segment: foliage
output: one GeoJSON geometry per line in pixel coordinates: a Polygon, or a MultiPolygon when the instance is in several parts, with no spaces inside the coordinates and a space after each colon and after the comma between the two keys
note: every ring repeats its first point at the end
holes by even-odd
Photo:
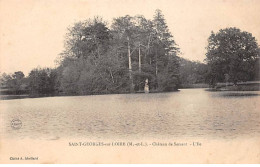
{"type": "Polygon", "coordinates": [[[172,36],[169,31],[164,18],[160,10],[157,10],[153,20],[149,20],[140,15],[132,17],[128,15],[116,18],[112,21],[111,29],[108,28],[106,23],[99,17],[95,17],[94,19],[76,23],[68,29],[65,41],[65,48],[60,61],[60,80],[61,90],[67,94],[85,94],[108,93],[117,93],[138,91],[143,90],[145,78],[149,79],[150,88],[155,90],[166,91],[176,90],[179,82],[179,64],[177,56],[178,50],[172,36]]]}
{"type": "Polygon", "coordinates": [[[28,79],[29,90],[30,94],[34,95],[45,94],[51,94],[55,93],[56,90],[57,92],[57,84],[58,86],[57,79],[57,73],[55,69],[45,68],[35,68],[37,69],[33,69],[29,74],[28,79]]]}
{"type": "Polygon", "coordinates": [[[255,38],[252,34],[241,30],[237,28],[228,28],[222,29],[216,33],[212,32],[208,40],[208,43],[206,57],[206,61],[209,67],[209,76],[210,82],[213,86],[217,82],[225,82],[226,80],[231,81],[235,84],[240,81],[245,81],[253,79],[254,71],[254,65],[259,54],[258,45],[255,38]]]}
{"type": "Polygon", "coordinates": [[[25,91],[26,87],[26,78],[24,78],[24,73],[20,71],[18,71],[12,74],[9,74],[3,73],[0,80],[2,89],[3,88],[5,88],[9,89],[10,94],[21,94],[25,91]]]}
{"type": "Polygon", "coordinates": [[[206,64],[198,62],[199,61],[190,61],[183,58],[180,58],[180,80],[182,85],[188,85],[192,84],[205,83],[207,79],[207,72],[208,72],[207,68],[208,68],[206,64]]]}

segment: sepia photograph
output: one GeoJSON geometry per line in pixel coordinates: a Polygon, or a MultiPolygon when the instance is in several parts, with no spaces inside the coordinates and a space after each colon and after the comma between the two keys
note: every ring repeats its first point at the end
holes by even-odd
{"type": "Polygon", "coordinates": [[[260,159],[260,6],[260,0],[54,0],[0,0],[0,164],[260,164],[260,159]]]}

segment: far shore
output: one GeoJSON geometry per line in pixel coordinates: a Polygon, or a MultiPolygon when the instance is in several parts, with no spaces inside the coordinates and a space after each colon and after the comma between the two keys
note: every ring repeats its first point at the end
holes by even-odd
{"type": "Polygon", "coordinates": [[[241,82],[237,83],[237,85],[232,84],[234,83],[218,83],[214,88],[210,88],[207,90],[212,91],[260,91],[260,81],[250,81],[248,82],[241,82]]]}
{"type": "MultiPolygon", "coordinates": [[[[260,91],[260,81],[250,81],[252,82],[247,82],[239,83],[236,85],[232,85],[231,83],[227,84],[223,83],[218,83],[214,88],[210,88],[208,84],[201,83],[197,84],[185,84],[181,85],[178,90],[170,91],[158,91],[150,90],[150,93],[162,93],[175,92],[180,91],[179,89],[199,89],[205,88],[206,91],[254,91],[260,91]]],[[[3,91],[0,91],[0,100],[9,100],[16,99],[35,98],[51,97],[68,96],[82,96],[99,95],[103,95],[122,94],[135,94],[144,93],[144,91],[137,91],[133,93],[127,92],[117,92],[113,93],[99,92],[88,94],[65,94],[61,93],[53,94],[27,94],[29,93],[23,94],[6,94],[1,92],[3,91]]]]}
{"type": "MultiPolygon", "coordinates": [[[[123,94],[145,94],[145,92],[143,91],[137,91],[132,93],[130,92],[117,92],[113,93],[99,92],[88,94],[66,94],[62,93],[52,94],[24,94],[20,95],[16,94],[1,94],[0,92],[0,100],[6,100],[19,99],[32,98],[36,98],[53,97],[71,96],[85,96],[102,95],[106,95],[123,94]]],[[[165,91],[160,91],[150,90],[149,94],[150,93],[164,93],[177,92],[181,90],[165,91]]]]}

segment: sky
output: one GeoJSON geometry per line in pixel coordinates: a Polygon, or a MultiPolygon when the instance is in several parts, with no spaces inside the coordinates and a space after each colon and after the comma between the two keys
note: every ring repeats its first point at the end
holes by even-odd
{"type": "Polygon", "coordinates": [[[113,18],[128,15],[134,16],[137,15],[143,15],[148,19],[152,19],[156,9],[160,9],[164,15],[168,26],[172,34],[182,53],[180,56],[191,60],[204,62],[208,37],[212,31],[216,32],[220,29],[231,27],[236,27],[244,31],[250,32],[257,40],[260,45],[260,0],[0,0],[0,72],[12,73],[16,71],[22,71],[27,75],[33,68],[40,67],[57,67],[55,61],[63,50],[64,36],[67,31],[67,27],[73,25],[73,23],[97,16],[102,16],[108,23],[112,22],[113,18]]]}

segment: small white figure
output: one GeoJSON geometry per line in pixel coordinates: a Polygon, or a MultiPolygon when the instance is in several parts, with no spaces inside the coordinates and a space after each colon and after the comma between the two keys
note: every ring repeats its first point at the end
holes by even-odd
{"type": "Polygon", "coordinates": [[[149,93],[149,89],[148,80],[147,78],[145,81],[144,91],[145,93],[149,93]]]}

